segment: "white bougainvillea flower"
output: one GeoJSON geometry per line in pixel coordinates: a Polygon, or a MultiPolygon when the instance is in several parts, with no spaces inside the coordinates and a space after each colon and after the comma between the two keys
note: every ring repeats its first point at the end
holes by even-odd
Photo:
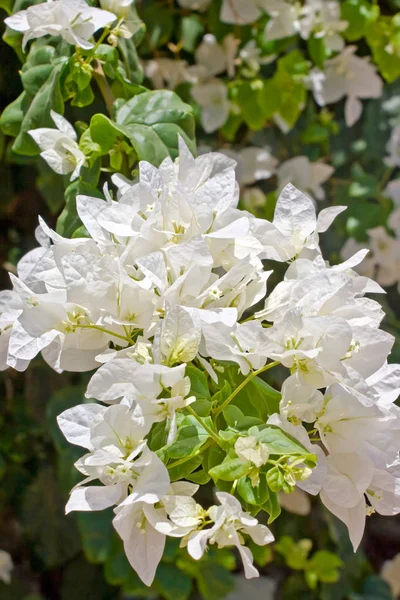
{"type": "Polygon", "coordinates": [[[146,515],[148,519],[156,530],[165,535],[180,538],[184,537],[201,526],[206,517],[206,512],[192,497],[198,490],[199,486],[186,481],[178,481],[171,484],[167,494],[162,498],[156,507],[148,505],[145,509],[146,515]]]}
{"type": "Polygon", "coordinates": [[[0,550],[0,580],[9,585],[11,581],[11,574],[14,568],[14,564],[11,555],[7,552],[3,550],[0,550]]]}
{"type": "Polygon", "coordinates": [[[398,408],[394,405],[385,409],[376,405],[365,407],[351,394],[337,384],[327,388],[323,405],[315,422],[315,426],[318,430],[322,441],[331,454],[343,452],[357,452],[371,459],[377,467],[384,468],[396,458],[398,451],[399,421],[398,408]]]}
{"type": "Polygon", "coordinates": [[[201,106],[201,123],[205,131],[210,133],[222,127],[229,115],[231,104],[228,99],[228,91],[226,85],[221,80],[214,78],[210,78],[206,83],[194,85],[190,91],[194,99],[201,106]]]}
{"type": "Polygon", "coordinates": [[[45,35],[60,36],[70,44],[79,46],[84,49],[91,49],[94,45],[89,40],[97,30],[105,27],[117,19],[116,15],[105,10],[89,6],[84,0],[47,0],[47,2],[28,7],[28,9],[20,11],[5,19],[5,23],[11,28],[24,34],[23,39],[23,49],[29,40],[45,36],[45,35]]]}
{"type": "Polygon", "coordinates": [[[312,34],[317,38],[323,38],[325,46],[329,49],[335,52],[340,52],[345,47],[345,42],[341,34],[348,26],[348,22],[341,19],[341,10],[340,3],[335,0],[306,0],[305,4],[301,11],[300,30],[300,34],[304,39],[308,39],[312,34]]]}
{"type": "Polygon", "coordinates": [[[258,468],[267,463],[269,456],[269,451],[267,445],[260,442],[255,436],[248,435],[246,436],[240,436],[237,440],[234,447],[237,455],[246,461],[250,461],[258,468]]]}
{"type": "Polygon", "coordinates": [[[334,171],[334,167],[319,161],[315,162],[311,162],[306,156],[298,156],[282,163],[277,170],[278,184],[278,189],[279,193],[289,182],[300,190],[311,195],[318,200],[322,200],[326,197],[322,185],[330,178],[334,171]]]}
{"type": "Polygon", "coordinates": [[[297,487],[296,486],[290,494],[288,494],[283,492],[279,493],[279,502],[280,506],[290,513],[302,516],[308,515],[311,511],[311,502],[309,496],[302,490],[297,487]]]}
{"type": "Polygon", "coordinates": [[[251,23],[255,21],[266,11],[269,4],[269,0],[224,0],[221,7],[220,18],[222,22],[240,25],[243,25],[251,23]]]}
{"type": "Polygon", "coordinates": [[[188,63],[184,60],[178,60],[160,57],[149,60],[144,63],[144,70],[145,74],[151,81],[154,89],[162,89],[166,87],[169,89],[173,90],[181,83],[187,79],[187,71],[188,63]]]}
{"type": "Polygon", "coordinates": [[[278,163],[277,159],[270,152],[269,148],[248,147],[239,151],[222,149],[221,152],[232,158],[237,162],[236,171],[236,176],[239,186],[250,185],[260,180],[270,178],[274,173],[278,163]]]}
{"type": "Polygon", "coordinates": [[[381,570],[380,576],[389,584],[392,590],[393,595],[394,599],[400,596],[400,552],[394,556],[392,560],[385,561],[381,570]]]}
{"type": "MultiPolygon", "coordinates": [[[[392,129],[389,141],[388,142],[386,148],[389,154],[389,156],[385,158],[385,161],[388,166],[395,167],[400,167],[400,126],[397,126],[392,129]]],[[[395,184],[395,182],[390,182],[389,186],[395,184]]]]}
{"type": "MultiPolygon", "coordinates": [[[[150,586],[153,581],[157,567],[163,555],[166,536],[155,529],[147,517],[146,511],[152,507],[168,494],[170,483],[167,470],[158,459],[153,471],[150,471],[144,487],[152,492],[138,498],[131,494],[114,510],[116,515],[113,521],[113,525],[123,541],[125,553],[131,565],[145,584],[150,586]]],[[[150,517],[154,516],[151,510],[150,517]]]]}
{"type": "Polygon", "coordinates": [[[264,33],[266,40],[276,40],[292,36],[296,34],[300,31],[300,26],[301,6],[295,3],[291,3],[284,0],[265,0],[263,3],[263,7],[270,17],[265,28],[265,32],[264,33]]]}
{"type": "Polygon", "coordinates": [[[264,246],[264,258],[280,261],[286,261],[298,256],[306,248],[317,251],[318,247],[318,234],[327,230],[338,214],[345,210],[344,206],[330,207],[321,211],[317,218],[313,201],[291,184],[287,184],[282,191],[276,204],[273,222],[257,219],[257,228],[255,234],[264,246]]]}
{"type": "Polygon", "coordinates": [[[188,553],[197,561],[203,556],[208,544],[217,544],[219,548],[230,546],[236,546],[242,559],[246,578],[253,578],[259,575],[257,570],[253,565],[253,558],[250,550],[244,546],[242,534],[249,535],[255,544],[263,546],[270,543],[275,539],[267,527],[258,523],[257,519],[242,510],[240,502],[230,494],[223,492],[217,492],[216,496],[221,505],[211,507],[207,512],[214,525],[210,528],[189,535],[188,542],[188,553]]]}
{"type": "Polygon", "coordinates": [[[58,129],[42,128],[31,130],[28,132],[38,145],[41,151],[40,155],[56,173],[64,175],[71,173],[70,181],[72,181],[79,177],[80,171],[86,160],[85,154],[81,151],[77,142],[77,135],[73,127],[63,116],[51,111],[51,116],[58,129]]]}
{"type": "MultiPolygon", "coordinates": [[[[214,76],[223,73],[225,70],[229,76],[233,78],[235,69],[234,62],[237,53],[237,49],[240,41],[231,34],[225,37],[220,45],[213,34],[206,34],[202,41],[196,49],[195,54],[196,65],[204,69],[204,77],[214,76]]],[[[198,73],[201,77],[201,72],[198,73]]]]}
{"type": "Polygon", "coordinates": [[[132,4],[134,0],[100,0],[101,8],[112,13],[113,13],[119,17],[128,17],[130,13],[132,4]]]}
{"type": "Polygon", "coordinates": [[[340,453],[341,454],[329,455],[326,460],[327,472],[320,496],[323,503],[332,513],[345,523],[348,528],[350,539],[355,551],[359,545],[365,528],[366,506],[364,494],[372,483],[374,471],[373,462],[355,453],[350,454],[340,453]]]}
{"type": "Polygon", "coordinates": [[[337,102],[342,98],[346,98],[345,111],[346,125],[351,128],[360,117],[363,107],[360,99],[377,98],[381,96],[383,83],[381,78],[376,73],[376,67],[370,64],[368,58],[362,58],[355,55],[356,46],[348,46],[341,54],[326,62],[324,72],[317,69],[312,70],[310,74],[310,82],[316,102],[321,106],[337,102]]]}

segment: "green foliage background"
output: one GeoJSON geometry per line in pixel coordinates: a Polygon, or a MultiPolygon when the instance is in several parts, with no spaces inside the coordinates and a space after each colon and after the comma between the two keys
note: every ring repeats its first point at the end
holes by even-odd
{"type": "MultiPolygon", "coordinates": [[[[77,193],[98,194],[98,185],[105,180],[105,169],[131,176],[141,158],[157,164],[168,155],[175,157],[178,131],[195,151],[192,107],[197,121],[197,141],[218,148],[232,145],[237,149],[245,145],[269,146],[280,162],[300,154],[334,165],[336,172],[327,184],[325,205],[342,204],[349,206],[323,241],[324,251],[332,262],[339,262],[339,251],[349,236],[366,243],[368,228],[386,224],[393,205],[383,192],[386,182],[396,174],[381,161],[392,127],[400,122],[400,60],[391,60],[385,49],[388,39],[397,39],[399,25],[393,17],[400,8],[398,1],[374,3],[363,0],[344,0],[343,13],[352,23],[346,33],[347,41],[358,43],[360,54],[372,54],[386,82],[382,98],[366,102],[362,118],[351,130],[344,125],[343,102],[321,112],[307,94],[304,78],[312,64],[322,66],[327,50],[314,39],[298,43],[290,39],[266,44],[259,40],[265,55],[280,53],[277,65],[266,65],[260,73],[239,72],[229,84],[229,97],[238,109],[217,134],[206,135],[199,126],[199,108],[191,99],[188,84],[182,84],[175,92],[150,92],[137,57],[174,56],[172,49],[181,43],[180,56],[192,62],[193,51],[204,33],[211,32],[220,40],[231,31],[244,42],[251,37],[250,27],[236,28],[219,23],[219,0],[214,0],[206,16],[179,10],[173,2],[141,2],[140,15],[147,27],[140,26],[132,40],[120,40],[120,53],[104,43],[97,49],[113,94],[118,99],[110,115],[107,94],[99,95],[95,75],[75,62],[70,45],[48,37],[35,42],[21,69],[20,36],[8,30],[1,46],[0,87],[1,130],[0,139],[2,193],[0,197],[0,288],[9,287],[7,273],[27,250],[35,246],[34,232],[39,214],[61,234],[68,237],[82,233],[74,204],[77,193]],[[81,133],[80,144],[89,159],[81,178],[73,183],[55,174],[37,156],[38,150],[27,132],[32,127],[51,126],[50,108],[63,112],[81,133]],[[287,135],[271,124],[277,110],[293,128],[287,135]]],[[[64,516],[65,499],[78,477],[73,465],[81,452],[67,444],[56,426],[56,414],[83,401],[87,376],[69,374],[57,375],[38,358],[26,373],[6,372],[1,374],[0,443],[0,547],[11,552],[16,566],[10,587],[0,582],[0,600],[110,600],[126,598],[163,598],[167,600],[184,600],[200,596],[207,600],[219,600],[233,589],[236,558],[230,551],[210,551],[202,561],[195,562],[171,540],[151,589],[145,588],[128,564],[108,512],[64,516]]],[[[382,563],[400,549],[400,521],[376,516],[369,522],[363,548],[354,555],[342,525],[316,502],[309,517],[298,517],[285,512],[272,526],[277,542],[272,548],[251,548],[262,573],[277,581],[281,598],[336,600],[388,600],[392,597],[388,585],[376,575],[382,563]]],[[[393,360],[400,362],[400,302],[394,285],[382,302],[387,315],[385,327],[397,337],[393,360]]],[[[264,181],[265,205],[257,209],[259,216],[272,218],[276,197],[276,179],[264,181]]],[[[0,0],[0,8],[18,10],[33,2],[0,0]]],[[[212,488],[202,488],[206,503],[212,488]]],[[[269,382],[279,386],[279,374],[269,382]]]]}

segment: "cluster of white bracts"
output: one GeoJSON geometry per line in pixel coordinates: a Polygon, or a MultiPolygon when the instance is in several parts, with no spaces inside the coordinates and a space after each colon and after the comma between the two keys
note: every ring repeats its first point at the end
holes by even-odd
{"type": "MultiPolygon", "coordinates": [[[[119,190],[116,202],[105,188],[106,200],[84,196],[77,198],[77,209],[90,237],[64,239],[41,222],[36,235],[41,246],[24,256],[18,265],[18,277],[11,275],[14,290],[0,294],[0,365],[23,370],[38,353],[57,371],[94,371],[86,395],[103,403],[86,403],[62,413],[58,422],[68,441],[88,449],[75,466],[87,477],[72,492],[66,510],[98,510],[115,505],[114,524],[123,541],[128,558],[144,582],[150,585],[163,551],[165,536],[181,537],[192,557],[200,558],[209,543],[238,546],[249,578],[257,574],[242,534],[250,535],[257,544],[266,544],[274,538],[267,528],[242,510],[240,502],[229,494],[218,492],[219,505],[204,511],[192,497],[198,487],[182,480],[171,484],[167,469],[158,456],[147,447],[146,438],[154,422],[166,421],[169,443],[176,437],[176,413],[193,403],[185,364],[197,359],[213,380],[219,379],[210,362],[232,361],[244,375],[267,364],[268,359],[280,361],[292,373],[284,384],[280,413],[269,418],[318,456],[318,465],[300,487],[320,496],[327,507],[347,524],[355,547],[361,538],[366,511],[372,507],[386,515],[400,511],[400,480],[396,476],[399,411],[393,403],[399,383],[399,367],[385,364],[394,339],[378,328],[383,315],[379,305],[363,294],[382,291],[378,285],[352,271],[366,253],[360,252],[345,263],[331,268],[322,260],[317,235],[326,230],[343,207],[326,208],[316,217],[313,201],[289,184],[283,189],[271,224],[237,208],[238,194],[233,159],[213,153],[194,159],[181,140],[179,160],[166,159],[159,168],[141,161],[138,183],[113,178],[119,190]],[[241,323],[243,313],[265,297],[269,272],[264,270],[262,259],[291,263],[284,279],[266,299],[265,308],[253,319],[241,323]],[[315,423],[310,434],[301,423],[315,423]],[[313,443],[319,433],[321,445],[313,443]]],[[[242,442],[237,454],[248,452],[242,442]]]]}

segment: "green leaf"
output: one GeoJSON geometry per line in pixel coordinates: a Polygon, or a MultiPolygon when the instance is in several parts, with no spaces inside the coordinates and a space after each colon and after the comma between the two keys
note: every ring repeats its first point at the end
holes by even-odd
{"type": "Polygon", "coordinates": [[[365,36],[367,27],[378,19],[380,13],[379,4],[373,4],[368,0],[345,0],[341,5],[341,18],[349,23],[343,34],[346,40],[351,41],[355,41],[365,36]]]}
{"type": "Polygon", "coordinates": [[[5,108],[0,117],[0,127],[2,132],[6,135],[17,137],[18,133],[19,133],[26,109],[26,106],[30,103],[25,91],[5,108]]]}
{"type": "Polygon", "coordinates": [[[390,586],[387,582],[377,575],[370,575],[365,581],[363,585],[361,595],[357,600],[393,600],[393,596],[392,591],[390,586]]]}
{"type": "Polygon", "coordinates": [[[196,483],[200,485],[204,485],[210,481],[211,477],[207,472],[202,469],[200,470],[195,472],[188,475],[186,475],[186,479],[194,483],[196,483]]]}
{"type": "Polygon", "coordinates": [[[173,32],[174,26],[173,14],[168,6],[158,5],[156,8],[154,4],[148,3],[141,12],[141,16],[146,25],[147,30],[143,51],[150,51],[150,52],[159,47],[167,44],[171,37],[173,32]]]}
{"type": "Polygon", "coordinates": [[[192,152],[195,153],[194,132],[194,121],[190,106],[182,102],[175,93],[167,91],[155,91],[140,94],[124,103],[117,111],[115,123],[103,115],[96,115],[91,119],[90,128],[92,140],[100,145],[104,154],[110,151],[120,137],[126,135],[136,152],[139,160],[146,160],[156,165],[160,164],[164,158],[170,156],[175,159],[178,154],[178,134],[182,137],[192,152]]]}
{"type": "Polygon", "coordinates": [[[202,417],[206,417],[210,414],[211,406],[211,399],[207,377],[201,370],[189,364],[186,368],[185,375],[189,377],[191,383],[190,394],[196,396],[196,401],[191,405],[195,412],[202,417]]]}
{"type": "Polygon", "coordinates": [[[237,490],[240,496],[249,504],[256,506],[261,506],[267,502],[269,498],[269,491],[267,486],[265,477],[261,475],[260,480],[258,485],[254,486],[253,485],[249,477],[243,477],[238,481],[237,490]]]}
{"type": "Polygon", "coordinates": [[[263,94],[264,84],[262,80],[258,79],[251,81],[237,81],[230,87],[230,96],[233,102],[239,107],[241,117],[250,129],[257,130],[261,129],[264,125],[267,117],[263,94]]]}
{"type": "Polygon", "coordinates": [[[294,438],[275,425],[265,425],[261,427],[253,427],[249,429],[248,434],[254,436],[268,447],[270,454],[277,455],[301,455],[311,459],[312,456],[307,449],[303,446],[294,438]]]}
{"type": "Polygon", "coordinates": [[[33,548],[43,561],[47,567],[54,567],[60,565],[74,556],[80,550],[80,543],[78,533],[72,515],[65,516],[65,508],[66,498],[58,486],[56,474],[52,468],[46,467],[41,470],[25,492],[23,506],[23,521],[26,532],[30,539],[33,548]]]}
{"type": "Polygon", "coordinates": [[[328,56],[328,51],[325,45],[324,37],[319,37],[312,34],[307,41],[307,46],[309,54],[314,64],[320,68],[323,69],[325,61],[328,56]]]}
{"type": "Polygon", "coordinates": [[[399,53],[400,45],[398,41],[400,30],[396,25],[396,20],[389,17],[383,16],[367,28],[366,37],[368,43],[371,49],[374,61],[378,66],[381,73],[387,82],[392,83],[400,76],[400,58],[399,53]],[[393,47],[393,52],[388,51],[389,46],[393,47]]]}
{"type": "Polygon", "coordinates": [[[308,539],[303,539],[296,543],[290,536],[283,536],[275,545],[275,550],[283,556],[287,564],[291,569],[298,570],[302,570],[306,568],[308,564],[308,557],[312,547],[312,542],[308,539]]]}
{"type": "Polygon", "coordinates": [[[275,492],[270,491],[269,498],[266,503],[261,508],[270,515],[268,520],[268,524],[270,524],[279,516],[281,512],[281,508],[279,503],[278,496],[275,492]]]}
{"type": "MultiPolygon", "coordinates": [[[[177,438],[168,448],[168,456],[173,459],[177,459],[192,454],[204,444],[208,440],[209,435],[196,418],[190,415],[185,417],[179,427],[177,438]]],[[[206,417],[204,420],[209,427],[213,426],[212,421],[210,417],[206,417]]]]}
{"type": "Polygon", "coordinates": [[[277,466],[268,470],[266,476],[266,481],[270,490],[277,493],[281,491],[285,482],[284,475],[281,469],[277,466]]]}
{"type": "Polygon", "coordinates": [[[140,160],[146,160],[157,166],[164,158],[171,156],[174,160],[178,155],[178,134],[182,137],[194,155],[195,150],[194,133],[194,121],[191,107],[184,103],[180,99],[174,92],[162,90],[161,91],[145,92],[129,100],[117,111],[116,122],[121,131],[128,137],[140,160]]]}
{"type": "Polygon", "coordinates": [[[193,53],[197,47],[199,38],[201,37],[204,31],[204,25],[199,15],[192,14],[188,16],[184,16],[181,21],[181,33],[180,38],[182,41],[182,47],[186,52],[193,53]]]}
{"type": "Polygon", "coordinates": [[[209,470],[209,473],[215,482],[220,479],[224,481],[234,481],[247,475],[252,470],[253,466],[251,462],[238,457],[232,449],[226,456],[221,464],[215,466],[209,470]]]}
{"type": "Polygon", "coordinates": [[[340,557],[326,550],[318,550],[307,563],[305,575],[307,582],[311,589],[315,589],[317,582],[321,581],[325,583],[335,583],[339,578],[339,568],[343,566],[343,562],[340,557]]]}
{"type": "Polygon", "coordinates": [[[176,467],[169,468],[168,470],[171,481],[175,481],[186,478],[194,471],[199,467],[204,457],[200,454],[176,467]]]}
{"type": "Polygon", "coordinates": [[[28,133],[29,130],[44,127],[54,128],[54,123],[50,116],[50,110],[60,113],[64,112],[64,105],[60,89],[60,78],[65,65],[65,59],[59,59],[60,61],[52,70],[48,78],[43,84],[32,100],[24,115],[21,125],[21,129],[13,145],[13,151],[19,154],[24,154],[29,156],[33,156],[39,153],[38,147],[34,141],[28,133]]]}
{"type": "Polygon", "coordinates": [[[229,571],[236,565],[232,554],[226,550],[222,549],[217,551],[212,548],[200,560],[196,561],[185,555],[177,559],[177,567],[192,577],[195,578],[198,590],[204,600],[220,600],[226,596],[234,587],[234,579],[229,571]]]}
{"type": "Polygon", "coordinates": [[[140,62],[133,39],[128,39],[120,38],[118,44],[127,78],[132,84],[141,84],[143,81],[143,68],[140,62]]]}
{"type": "Polygon", "coordinates": [[[92,563],[104,563],[107,559],[111,551],[113,540],[114,530],[112,525],[113,513],[111,508],[106,510],[93,512],[78,512],[77,517],[78,525],[81,537],[82,547],[88,561],[92,563]]]}
{"type": "Polygon", "coordinates": [[[192,582],[190,577],[185,573],[172,564],[166,564],[160,563],[158,567],[153,585],[154,589],[160,593],[165,600],[187,600],[191,594],[192,588],[192,582]]]}
{"type": "Polygon", "coordinates": [[[117,535],[115,536],[112,545],[111,550],[108,555],[105,563],[104,574],[105,579],[110,585],[117,586],[122,586],[129,577],[132,570],[122,546],[122,542],[117,535]]]}
{"type": "Polygon", "coordinates": [[[239,393],[236,397],[236,401],[240,401],[242,405],[245,403],[250,403],[257,411],[261,420],[265,422],[271,415],[279,411],[279,403],[281,399],[281,394],[262,379],[260,377],[256,377],[247,383],[246,385],[239,393]]]}

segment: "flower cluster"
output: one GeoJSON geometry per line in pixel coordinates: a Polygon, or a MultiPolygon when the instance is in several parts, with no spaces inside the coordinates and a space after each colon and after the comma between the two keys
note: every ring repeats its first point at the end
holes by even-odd
{"type": "MultiPolygon", "coordinates": [[[[382,291],[378,284],[352,270],[366,254],[361,251],[341,265],[329,266],[320,255],[319,234],[325,232],[344,207],[326,208],[316,215],[313,201],[289,183],[283,188],[271,223],[237,209],[239,190],[235,177],[235,160],[222,154],[209,153],[194,158],[181,139],[178,160],[165,159],[158,169],[145,161],[139,163],[139,179],[132,183],[113,176],[118,188],[116,200],[105,186],[105,200],[82,195],[77,197],[77,210],[88,237],[63,238],[41,221],[36,234],[40,246],[23,257],[18,265],[18,276],[11,275],[14,290],[1,293],[0,363],[23,371],[39,352],[55,371],[93,371],[86,395],[92,401],[62,412],[57,421],[67,440],[88,450],[75,466],[86,478],[73,489],[66,509],[86,511],[115,507],[114,527],[121,537],[130,563],[145,583],[151,585],[167,536],[179,537],[193,559],[200,559],[209,544],[238,547],[247,577],[257,576],[246,541],[248,536],[259,546],[272,542],[272,533],[254,517],[263,508],[273,517],[273,498],[280,492],[291,493],[296,486],[314,495],[320,494],[322,502],[347,525],[355,548],[361,540],[366,513],[394,514],[400,511],[397,438],[400,422],[395,400],[400,384],[398,366],[385,363],[394,339],[378,328],[383,316],[379,304],[363,295],[382,291]],[[279,363],[289,370],[278,411],[263,420],[245,417],[231,402],[250,381],[279,363]],[[202,371],[210,389],[217,390],[212,408],[204,413],[189,370],[202,371]],[[203,509],[193,497],[199,485],[212,477],[218,488],[216,505],[203,509]],[[289,264],[284,280],[266,297],[267,279],[272,272],[264,269],[263,259],[289,264]],[[242,382],[231,394],[224,375],[230,369],[241,374],[242,382]],[[178,465],[198,462],[181,478],[178,465]],[[264,308],[251,316],[257,306],[266,296],[264,308]],[[205,480],[196,470],[202,462],[205,480]],[[254,500],[254,494],[263,494],[263,501],[254,500]]],[[[46,132],[31,133],[45,147],[46,132]]],[[[53,116],[60,130],[64,131],[63,121],[53,116]]]]}

